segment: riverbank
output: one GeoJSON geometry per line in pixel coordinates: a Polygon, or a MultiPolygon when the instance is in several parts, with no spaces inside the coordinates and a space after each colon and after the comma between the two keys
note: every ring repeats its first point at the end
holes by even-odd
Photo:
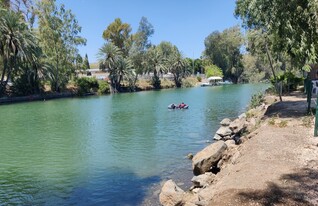
{"type": "MultiPolygon", "coordinates": [[[[78,92],[79,88],[74,87],[74,85],[70,85],[65,91],[61,92],[51,92],[50,88],[40,94],[36,94],[25,96],[16,96],[10,97],[8,96],[0,98],[0,105],[5,104],[10,104],[24,102],[39,101],[43,101],[62,98],[66,98],[79,97],[97,95],[102,95],[95,91],[87,92],[83,93],[85,94],[79,94],[82,92],[78,92]]],[[[146,91],[156,90],[151,84],[149,81],[144,80],[140,80],[137,84],[136,86],[137,86],[135,91],[130,91],[127,85],[122,87],[123,91],[121,93],[139,92],[146,91]]],[[[185,87],[193,87],[198,86],[198,81],[197,83],[196,78],[192,78],[190,77],[186,79],[185,79],[183,83],[184,83],[185,87]]],[[[163,79],[161,85],[161,89],[168,89],[175,88],[174,84],[171,80],[163,79]]],[[[104,95],[110,95],[111,93],[109,91],[101,94],[104,95]]]]}
{"type": "Polygon", "coordinates": [[[244,126],[248,132],[243,132],[238,145],[231,140],[220,140],[196,154],[192,160],[196,175],[192,180],[193,186],[185,192],[181,189],[171,179],[164,184],[160,194],[160,201],[162,205],[260,205],[318,205],[318,193],[317,189],[318,181],[318,138],[313,138],[313,116],[306,116],[306,98],[300,95],[283,97],[283,102],[275,102],[272,97],[268,97],[266,104],[246,113],[244,126]],[[210,164],[209,170],[204,169],[206,163],[210,164]],[[211,165],[213,169],[211,174],[211,165]]]}

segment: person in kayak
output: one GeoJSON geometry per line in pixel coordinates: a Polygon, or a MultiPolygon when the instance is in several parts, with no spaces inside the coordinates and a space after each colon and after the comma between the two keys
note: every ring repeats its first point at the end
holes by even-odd
{"type": "Polygon", "coordinates": [[[185,102],[182,102],[181,105],[180,103],[178,107],[181,109],[185,107],[187,105],[183,103],[185,102]]]}

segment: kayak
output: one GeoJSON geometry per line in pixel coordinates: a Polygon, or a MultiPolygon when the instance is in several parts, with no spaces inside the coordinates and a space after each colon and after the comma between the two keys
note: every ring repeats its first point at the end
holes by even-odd
{"type": "Polygon", "coordinates": [[[189,105],[186,105],[181,108],[177,105],[175,104],[170,104],[169,106],[168,104],[168,109],[188,109],[189,107],[189,105]]]}

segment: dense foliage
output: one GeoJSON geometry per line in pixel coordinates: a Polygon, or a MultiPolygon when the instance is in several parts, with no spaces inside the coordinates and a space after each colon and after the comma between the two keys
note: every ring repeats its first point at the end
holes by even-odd
{"type": "Polygon", "coordinates": [[[239,27],[235,26],[228,29],[226,29],[222,32],[216,31],[212,33],[206,38],[204,42],[205,46],[205,50],[204,52],[205,58],[209,59],[215,65],[222,69],[223,74],[226,79],[230,79],[234,82],[238,82],[240,77],[243,72],[243,66],[241,62],[242,58],[242,53],[241,55],[240,49],[242,46],[244,41],[239,27]]]}
{"type": "Polygon", "coordinates": [[[252,54],[256,56],[258,60],[264,58],[264,53],[267,60],[267,64],[271,68],[271,72],[273,76],[275,86],[281,84],[286,78],[277,77],[277,72],[282,71],[287,71],[286,76],[296,68],[299,70],[306,64],[316,63],[318,59],[317,50],[318,52],[318,5],[316,0],[290,0],[292,1],[276,0],[271,1],[265,0],[237,0],[235,13],[243,20],[244,27],[249,30],[250,34],[249,45],[252,54]]]}

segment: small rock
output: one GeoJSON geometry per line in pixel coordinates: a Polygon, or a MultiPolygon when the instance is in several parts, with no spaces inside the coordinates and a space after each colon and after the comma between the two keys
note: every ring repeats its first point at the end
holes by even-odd
{"type": "Polygon", "coordinates": [[[221,127],[222,126],[229,126],[231,122],[232,121],[228,118],[226,118],[224,119],[220,122],[221,127]]]}
{"type": "Polygon", "coordinates": [[[247,113],[243,113],[237,117],[240,119],[242,119],[247,117],[246,114],[247,113]]]}
{"type": "Polygon", "coordinates": [[[208,205],[208,202],[205,200],[199,200],[201,201],[197,201],[196,200],[195,205],[200,206],[204,206],[208,205]]]}
{"type": "Polygon", "coordinates": [[[215,178],[215,174],[212,173],[212,172],[208,172],[206,173],[198,176],[194,176],[191,180],[196,187],[203,187],[207,185],[212,183],[215,178]]]}
{"type": "Polygon", "coordinates": [[[230,140],[225,141],[225,143],[227,146],[228,147],[232,147],[236,145],[235,140],[232,139],[230,140]]]}
{"type": "Polygon", "coordinates": [[[192,160],[193,156],[192,152],[191,154],[190,152],[187,156],[188,159],[192,160]]]}
{"type": "Polygon", "coordinates": [[[222,136],[221,136],[217,134],[216,133],[214,137],[213,138],[213,139],[218,141],[222,139],[222,136]]]}
{"type": "Polygon", "coordinates": [[[223,139],[225,141],[232,140],[232,136],[230,135],[226,136],[224,136],[223,139]]]}

